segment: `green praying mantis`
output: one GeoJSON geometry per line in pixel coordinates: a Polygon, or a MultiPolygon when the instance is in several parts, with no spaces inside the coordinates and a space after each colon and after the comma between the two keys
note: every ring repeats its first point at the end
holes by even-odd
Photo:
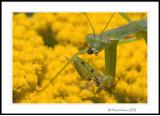
{"type": "Polygon", "coordinates": [[[123,43],[130,42],[142,37],[143,37],[147,45],[147,20],[146,18],[135,21],[131,21],[131,19],[124,13],[119,13],[122,17],[126,19],[129,23],[125,25],[121,26],[117,28],[112,29],[105,32],[106,29],[108,25],[114,16],[115,14],[114,12],[113,14],[106,25],[101,34],[95,34],[94,28],[93,27],[87,14],[83,13],[86,17],[89,22],[90,26],[92,27],[93,33],[94,34],[89,34],[86,38],[87,44],[88,42],[89,47],[88,49],[82,50],[80,51],[71,58],[67,58],[68,61],[62,68],[50,81],[46,86],[39,90],[41,91],[48,87],[60,74],[67,66],[68,64],[72,63],[74,67],[82,79],[89,81],[92,80],[96,83],[97,87],[97,92],[101,91],[102,90],[106,90],[112,87],[115,83],[116,61],[117,45],[123,43]],[[92,66],[84,60],[82,58],[78,57],[78,55],[86,53],[89,54],[93,54],[97,55],[101,50],[105,50],[105,68],[104,75],[100,73],[92,66]],[[133,38],[126,39],[124,38],[131,34],[135,34],[136,36],[133,38]]]}

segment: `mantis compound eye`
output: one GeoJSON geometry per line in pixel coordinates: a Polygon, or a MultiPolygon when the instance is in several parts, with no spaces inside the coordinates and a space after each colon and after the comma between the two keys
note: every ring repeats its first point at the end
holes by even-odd
{"type": "Polygon", "coordinates": [[[87,51],[88,54],[93,54],[94,52],[90,47],[87,51]]]}

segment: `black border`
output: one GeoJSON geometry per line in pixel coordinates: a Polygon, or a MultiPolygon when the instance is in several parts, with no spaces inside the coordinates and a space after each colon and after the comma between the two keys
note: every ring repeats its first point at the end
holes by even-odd
{"type": "MultiPolygon", "coordinates": [[[[102,113],[50,113],[52,114],[44,113],[12,113],[14,114],[10,113],[2,113],[2,78],[1,79],[0,77],[0,81],[1,87],[0,85],[1,90],[0,97],[1,101],[0,108],[0,115],[158,115],[160,114],[160,110],[159,113],[133,113],[134,114],[126,113],[121,114],[119,113],[115,114],[105,113],[100,114],[102,113]]],[[[62,1],[64,0],[60,1],[56,0],[55,1],[45,0],[47,1],[40,0],[36,1],[32,0],[18,0],[20,1],[16,0],[15,1],[13,0],[2,0],[1,5],[1,20],[2,20],[2,8],[2,2],[158,2],[158,10],[159,8],[159,0],[149,0],[151,1],[147,0],[111,0],[105,1],[101,0],[99,1],[95,0],[89,1],[91,0],[78,0],[62,1]]],[[[2,37],[1,35],[0,43],[1,53],[1,57],[2,55],[2,37]]],[[[159,99],[158,108],[160,108],[160,101],[159,99]]],[[[2,77],[2,70],[0,71],[1,77],[2,77]]],[[[159,94],[160,92],[158,92],[158,97],[160,97],[159,94]]],[[[158,91],[159,90],[160,86],[158,86],[158,91]]],[[[160,39],[159,34],[158,32],[158,36],[160,39]]],[[[1,65],[2,63],[2,58],[1,60],[1,65]]],[[[2,68],[2,64],[0,68],[2,69],[2,68]]],[[[1,26],[1,30],[3,29],[2,28],[2,26],[1,26]]],[[[159,46],[160,45],[158,43],[158,46],[159,48],[159,46]]],[[[159,20],[159,16],[158,14],[158,18],[159,20]]],[[[1,21],[1,24],[2,25],[2,22],[3,21],[1,21]]],[[[159,55],[158,53],[158,57],[159,59],[159,55]]],[[[159,66],[158,64],[158,68],[159,70],[159,66]]],[[[158,72],[158,76],[159,78],[159,74],[158,72]]],[[[159,65],[159,60],[158,63],[159,65]]],[[[159,40],[158,41],[158,42],[159,43],[159,40]]],[[[158,29],[159,31],[159,28],[158,29]]],[[[158,80],[159,82],[159,79],[158,80]]],[[[1,32],[3,31],[0,32],[3,33],[1,32]]],[[[160,50],[158,49],[160,48],[157,49],[160,50]]]]}

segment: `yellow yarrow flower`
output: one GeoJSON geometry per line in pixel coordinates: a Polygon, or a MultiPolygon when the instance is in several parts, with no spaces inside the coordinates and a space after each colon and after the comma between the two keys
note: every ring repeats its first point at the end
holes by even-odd
{"type": "MultiPolygon", "coordinates": [[[[102,90],[100,93],[95,94],[97,87],[94,85],[87,87],[89,81],[82,80],[72,65],[70,63],[67,67],[58,77],[53,83],[52,83],[43,91],[38,92],[35,88],[39,88],[43,87],[50,82],[50,81],[64,65],[67,61],[66,56],[70,58],[75,54],[81,49],[87,47],[86,42],[86,38],[87,34],[93,33],[92,29],[89,24],[85,16],[80,13],[34,13],[29,18],[25,13],[13,14],[13,80],[13,103],[20,103],[95,103],[99,102],[104,103],[133,103],[131,102],[140,103],[147,103],[147,48],[145,44],[144,40],[138,40],[130,43],[124,44],[119,45],[117,49],[117,57],[116,80],[116,84],[112,92],[102,90]],[[52,43],[52,46],[48,46],[47,43],[52,43]]],[[[92,23],[96,33],[99,34],[101,33],[109,18],[111,17],[112,13],[87,13],[92,23]]],[[[94,66],[98,70],[103,73],[104,69],[104,50],[96,56],[92,55],[80,55],[80,57],[84,59],[94,66]]],[[[118,27],[122,25],[129,23],[124,19],[117,13],[113,19],[108,26],[107,30],[118,27]]],[[[144,13],[128,13],[128,16],[133,20],[137,20],[142,18],[147,15],[144,13]]]]}

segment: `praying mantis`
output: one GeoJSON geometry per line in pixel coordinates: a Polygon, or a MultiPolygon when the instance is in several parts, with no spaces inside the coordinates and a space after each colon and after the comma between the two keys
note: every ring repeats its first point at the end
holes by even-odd
{"type": "Polygon", "coordinates": [[[122,17],[126,19],[129,23],[125,25],[121,26],[117,28],[112,29],[105,32],[106,29],[108,25],[114,16],[115,14],[114,12],[113,14],[106,25],[101,34],[95,34],[94,28],[93,27],[87,14],[83,13],[86,17],[89,22],[90,26],[92,27],[93,33],[94,34],[89,34],[86,38],[87,44],[88,42],[89,47],[88,49],[82,50],[80,51],[71,58],[67,58],[68,61],[61,69],[50,81],[46,86],[41,89],[40,90],[40,91],[43,90],[49,86],[60,74],[67,66],[68,64],[72,63],[74,67],[82,79],[89,81],[92,80],[96,83],[97,87],[97,92],[101,91],[102,89],[106,90],[110,88],[114,85],[115,81],[116,64],[116,60],[117,46],[119,44],[128,42],[133,41],[141,37],[143,37],[147,45],[147,20],[146,18],[135,21],[131,21],[131,19],[124,13],[119,13],[122,17]],[[104,50],[105,52],[105,68],[104,75],[100,73],[92,66],[84,60],[82,58],[78,57],[78,55],[86,53],[88,54],[92,54],[99,55],[97,54],[101,51],[104,50]],[[132,38],[126,39],[124,38],[131,34],[135,34],[136,36],[136,38],[132,38]]]}

